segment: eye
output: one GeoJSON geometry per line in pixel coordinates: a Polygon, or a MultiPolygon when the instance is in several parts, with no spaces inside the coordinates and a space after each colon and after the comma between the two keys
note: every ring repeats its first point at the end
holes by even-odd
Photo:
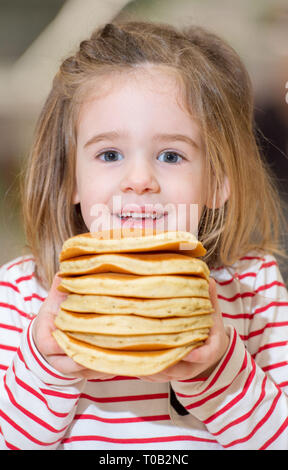
{"type": "Polygon", "coordinates": [[[171,151],[164,151],[158,156],[159,161],[163,161],[167,163],[178,164],[183,160],[183,157],[178,154],[178,153],[171,151]]]}
{"type": "Polygon", "coordinates": [[[103,161],[108,162],[114,162],[123,159],[123,157],[119,152],[112,150],[108,150],[98,155],[97,158],[98,158],[103,161]],[[119,158],[120,157],[122,158],[119,158]]]}

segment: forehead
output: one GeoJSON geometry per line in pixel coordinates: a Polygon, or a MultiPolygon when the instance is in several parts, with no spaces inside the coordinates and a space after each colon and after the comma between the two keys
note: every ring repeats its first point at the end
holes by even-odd
{"type": "Polygon", "coordinates": [[[109,73],[98,75],[93,77],[87,81],[82,88],[81,96],[78,102],[78,122],[91,104],[117,94],[120,90],[123,93],[124,88],[128,93],[135,89],[144,96],[151,93],[159,96],[159,100],[163,99],[168,100],[179,106],[183,112],[191,114],[191,112],[187,105],[185,97],[185,87],[183,79],[178,72],[170,67],[154,65],[140,65],[127,70],[116,70],[109,73]]]}

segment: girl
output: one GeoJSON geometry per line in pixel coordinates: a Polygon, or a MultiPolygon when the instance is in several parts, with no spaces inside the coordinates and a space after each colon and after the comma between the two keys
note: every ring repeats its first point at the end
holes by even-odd
{"type": "MultiPolygon", "coordinates": [[[[274,257],[279,251],[277,239],[280,207],[276,193],[260,158],[253,134],[251,89],[248,76],[237,54],[219,38],[199,28],[193,27],[179,31],[170,26],[139,22],[129,22],[124,24],[109,24],[97,30],[89,40],[82,42],[76,54],[63,62],[54,80],[51,92],[41,114],[25,178],[23,202],[25,227],[31,255],[19,258],[1,268],[1,335],[0,442],[3,449],[262,449],[288,449],[287,349],[288,329],[288,295],[274,257]],[[73,235],[88,231],[93,223],[93,208],[97,204],[106,205],[106,223],[114,221],[121,225],[125,214],[132,225],[145,225],[139,214],[145,206],[146,217],[155,215],[155,207],[184,204],[187,209],[185,216],[187,231],[191,204],[198,206],[199,238],[207,249],[205,260],[211,268],[210,296],[215,310],[214,326],[206,343],[177,364],[156,375],[148,377],[114,377],[84,369],[63,353],[53,338],[54,318],[65,295],[57,290],[58,257],[63,241],[73,235]],[[113,212],[112,200],[121,196],[121,208],[113,212]]],[[[163,220],[173,221],[174,213],[169,211],[157,213],[156,227],[163,220]]],[[[183,230],[183,219],[177,221],[183,230]]]]}

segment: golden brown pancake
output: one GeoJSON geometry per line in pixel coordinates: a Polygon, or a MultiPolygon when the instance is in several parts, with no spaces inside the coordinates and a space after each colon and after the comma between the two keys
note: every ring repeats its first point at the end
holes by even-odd
{"type": "Polygon", "coordinates": [[[209,285],[207,280],[196,276],[176,275],[150,276],[141,276],[117,273],[101,273],[76,277],[63,277],[60,286],[61,291],[82,294],[112,295],[116,296],[146,298],[188,297],[200,297],[209,298],[209,285]]]}
{"type": "Polygon", "coordinates": [[[155,318],[142,317],[135,315],[113,315],[91,314],[82,314],[70,312],[60,309],[55,320],[55,325],[60,329],[64,331],[68,331],[120,335],[128,335],[157,334],[172,333],[202,328],[208,328],[212,326],[212,318],[210,314],[187,317],[155,318]]]}
{"type": "Polygon", "coordinates": [[[174,364],[183,358],[199,344],[193,344],[172,348],[154,351],[124,351],[101,348],[93,346],[78,340],[59,330],[55,330],[53,334],[58,343],[67,355],[72,358],[76,362],[82,365],[86,368],[110,374],[129,376],[142,376],[154,374],[159,372],[174,364]]]}
{"type": "Polygon", "coordinates": [[[142,275],[184,274],[195,275],[209,279],[209,270],[206,263],[199,259],[179,253],[171,253],[155,252],[155,253],[121,254],[117,253],[109,254],[85,255],[60,262],[60,276],[70,276],[108,272],[129,273],[131,274],[142,275]]]}
{"type": "Polygon", "coordinates": [[[61,307],[65,310],[82,313],[120,314],[122,315],[129,314],[133,314],[143,316],[160,318],[162,317],[199,315],[213,312],[211,301],[207,298],[195,297],[181,297],[157,299],[149,299],[126,297],[121,297],[101,295],[89,295],[69,294],[66,299],[62,302],[61,307]]]}
{"type": "Polygon", "coordinates": [[[167,231],[158,233],[152,230],[146,230],[129,228],[131,229],[118,229],[92,233],[87,233],[75,236],[70,238],[64,242],[60,256],[60,261],[86,254],[131,252],[152,251],[174,251],[183,250],[183,254],[190,255],[196,257],[203,256],[207,251],[192,233],[179,231],[171,232],[167,231]]]}
{"type": "Polygon", "coordinates": [[[104,348],[123,350],[155,350],[172,348],[207,340],[209,328],[201,328],[203,329],[198,329],[175,333],[148,335],[110,335],[69,332],[69,336],[92,345],[104,348]]]}

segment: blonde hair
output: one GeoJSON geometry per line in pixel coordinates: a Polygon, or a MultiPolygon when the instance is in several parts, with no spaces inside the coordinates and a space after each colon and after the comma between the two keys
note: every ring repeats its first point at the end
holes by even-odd
{"type": "Polygon", "coordinates": [[[202,28],[191,26],[180,31],[170,25],[146,22],[131,22],[108,24],[97,29],[88,40],[82,41],[78,51],[64,61],[55,77],[51,91],[43,108],[36,128],[34,142],[23,182],[23,212],[27,243],[35,259],[39,278],[44,286],[48,287],[58,269],[58,257],[64,240],[71,236],[87,231],[79,206],[72,203],[75,177],[76,120],[80,105],[88,85],[99,75],[131,71],[137,67],[151,64],[161,66],[177,74],[187,109],[199,122],[206,151],[207,167],[207,187],[211,189],[210,199],[221,193],[226,176],[230,185],[230,198],[219,207],[205,208],[200,221],[199,238],[207,249],[206,261],[209,265],[230,264],[253,249],[279,254],[279,219],[281,212],[280,201],[271,178],[260,156],[254,135],[253,122],[253,101],[250,81],[246,70],[236,52],[220,38],[202,28]]]}

